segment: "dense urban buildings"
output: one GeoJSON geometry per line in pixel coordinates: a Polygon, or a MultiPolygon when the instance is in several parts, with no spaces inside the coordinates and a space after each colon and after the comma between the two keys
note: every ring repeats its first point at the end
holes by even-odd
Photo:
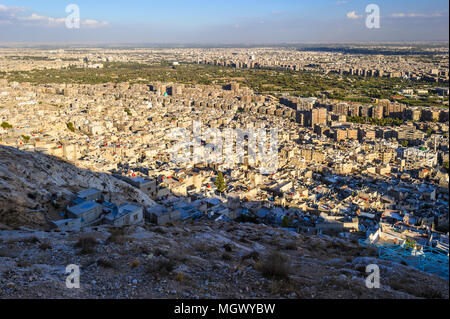
{"type": "MultiPolygon", "coordinates": [[[[52,174],[52,182],[62,186],[60,191],[46,193],[38,189],[24,197],[44,200],[32,208],[20,202],[13,209],[23,215],[37,214],[43,228],[58,233],[83,233],[87,230],[110,229],[134,229],[136,238],[147,238],[145,227],[179,225],[246,225],[253,230],[266,225],[302,238],[320,236],[335,243],[342,240],[360,247],[415,247],[424,253],[430,249],[445,257],[425,270],[448,280],[449,170],[448,49],[435,49],[433,62],[404,55],[364,55],[293,48],[207,49],[80,49],[49,50],[26,49],[0,49],[0,143],[3,151],[14,149],[22,154],[44,154],[93,174],[70,186],[61,179],[65,169],[38,167],[52,174]],[[278,87],[268,92],[255,90],[251,81],[243,76],[258,71],[271,73],[279,79],[307,74],[319,82],[331,73],[334,79],[350,83],[370,78],[400,78],[379,97],[349,91],[347,96],[333,96],[333,87],[319,88],[307,96],[278,87]],[[229,75],[230,69],[244,69],[239,77],[229,75]],[[157,81],[140,69],[157,72],[157,81]],[[159,81],[167,75],[180,81],[159,81]],[[441,267],[446,255],[447,271],[441,267]],[[133,80],[134,72],[142,72],[133,80]]],[[[0,222],[10,222],[12,210],[4,210],[0,222]]],[[[19,179],[31,177],[26,169],[17,171],[19,179]]],[[[3,172],[9,172],[14,163],[4,163],[3,172]]],[[[140,254],[151,260],[153,253],[140,254]]]]}
{"type": "MultiPolygon", "coordinates": [[[[346,102],[332,99],[263,95],[235,82],[224,86],[151,82],[144,84],[109,82],[101,84],[38,84],[10,81],[7,75],[0,83],[1,144],[32,152],[39,152],[63,158],[82,168],[110,173],[141,189],[161,206],[169,208],[166,214],[171,216],[175,198],[194,215],[197,211],[232,220],[244,214],[254,214],[257,218],[261,210],[267,210],[267,218],[278,224],[287,217],[287,224],[297,230],[322,231],[322,227],[368,234],[377,230],[385,213],[395,211],[400,217],[413,216],[414,223],[405,223],[405,227],[421,233],[423,227],[443,229],[448,225],[448,140],[448,107],[409,106],[387,99],[372,99],[370,103],[346,102]],[[171,149],[178,141],[169,133],[175,128],[183,128],[192,133],[193,121],[199,121],[205,128],[234,129],[278,128],[279,153],[277,170],[269,176],[260,174],[261,159],[251,165],[247,161],[242,163],[233,151],[239,144],[228,145],[234,158],[224,163],[193,162],[179,163],[172,160],[171,149]],[[218,172],[223,172],[227,187],[218,196],[215,182],[218,172]],[[210,198],[217,199],[216,210],[204,208],[201,203],[210,198]],[[341,216],[345,222],[323,223],[325,216],[341,216]],[[373,214],[373,219],[361,218],[361,213],[373,214]],[[345,219],[354,220],[347,229],[345,219]]],[[[106,52],[89,50],[87,55],[61,50],[48,52],[31,50],[25,55],[37,57],[27,64],[31,70],[47,68],[47,55],[58,57],[52,68],[66,68],[69,60],[75,68],[89,67],[105,61],[153,62],[159,59],[153,50],[127,52],[110,50],[106,52]]],[[[185,63],[205,60],[205,54],[221,54],[223,59],[232,50],[170,49],[173,59],[185,63]]],[[[275,66],[287,56],[307,53],[283,49],[240,49],[241,55],[254,61],[269,54],[275,66]]],[[[7,50],[2,54],[3,66],[8,72],[22,70],[26,64],[21,58],[9,59],[11,53],[7,50]]],[[[321,60],[342,60],[340,54],[316,55],[312,51],[311,56],[321,60]]],[[[162,214],[159,208],[145,207],[147,214],[162,214]]],[[[417,73],[426,74],[428,67],[417,64],[417,73]]],[[[182,214],[175,218],[190,218],[182,214]]]]}

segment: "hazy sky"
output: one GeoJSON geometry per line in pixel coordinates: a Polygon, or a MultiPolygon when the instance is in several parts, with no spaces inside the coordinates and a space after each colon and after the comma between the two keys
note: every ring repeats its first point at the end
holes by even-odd
{"type": "Polygon", "coordinates": [[[311,42],[409,41],[449,41],[449,0],[384,0],[380,1],[346,0],[220,0],[170,0],[129,0],[125,1],[113,0],[78,0],[69,1],[51,0],[28,1],[16,0],[12,1],[0,0],[0,42],[93,43],[182,43],[217,44],[311,42]],[[368,29],[365,24],[366,16],[365,10],[367,5],[372,3],[377,4],[381,11],[380,29],[368,29]],[[79,6],[81,25],[79,29],[68,29],[65,24],[66,6],[73,3],[79,6]]]}

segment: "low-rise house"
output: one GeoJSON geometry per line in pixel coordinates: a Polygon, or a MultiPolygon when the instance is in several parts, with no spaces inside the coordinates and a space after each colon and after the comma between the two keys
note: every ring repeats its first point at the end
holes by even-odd
{"type": "Polygon", "coordinates": [[[76,195],[80,198],[86,201],[97,201],[102,199],[102,192],[99,190],[95,188],[91,188],[83,191],[81,191],[76,195]]]}
{"type": "Polygon", "coordinates": [[[146,215],[150,221],[157,224],[158,225],[163,225],[169,223],[169,222],[181,219],[181,215],[180,210],[171,210],[168,208],[162,205],[153,205],[146,210],[146,215]]]}
{"type": "Polygon", "coordinates": [[[234,214],[230,214],[230,211],[225,205],[221,204],[222,205],[217,205],[208,210],[208,216],[210,217],[216,215],[223,215],[229,218],[235,218],[235,216],[234,214]]]}
{"type": "Polygon", "coordinates": [[[142,177],[129,177],[118,175],[112,175],[115,177],[122,180],[135,187],[147,194],[148,196],[152,198],[156,198],[157,192],[157,181],[153,180],[146,179],[142,177]]]}
{"type": "Polygon", "coordinates": [[[119,227],[127,225],[133,225],[140,224],[144,222],[144,218],[143,207],[139,206],[130,203],[126,203],[118,207],[114,205],[111,212],[104,216],[104,220],[105,218],[105,223],[119,227]]]}
{"type": "Polygon", "coordinates": [[[50,227],[58,229],[62,231],[76,231],[80,230],[82,226],[81,222],[81,218],[76,218],[72,219],[65,219],[61,220],[49,221],[50,227]]]}
{"type": "Polygon", "coordinates": [[[74,206],[67,208],[68,217],[75,219],[80,218],[81,227],[93,225],[100,222],[103,209],[101,205],[93,201],[84,201],[74,206]]]}

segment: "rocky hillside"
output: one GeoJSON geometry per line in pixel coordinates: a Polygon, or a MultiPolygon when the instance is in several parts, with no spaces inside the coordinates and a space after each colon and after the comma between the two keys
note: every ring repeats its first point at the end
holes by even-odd
{"type": "Polygon", "coordinates": [[[263,225],[182,222],[164,227],[151,226],[116,229],[101,227],[90,229],[82,234],[25,230],[0,230],[0,295],[4,298],[448,298],[448,281],[423,273],[402,265],[377,259],[375,251],[358,247],[355,243],[347,242],[335,238],[304,235],[271,228],[263,225]],[[369,290],[365,285],[367,264],[377,264],[380,268],[381,288],[369,290]],[[75,264],[81,267],[80,289],[67,289],[65,269],[68,264],[75,264]]]}
{"type": "Polygon", "coordinates": [[[28,153],[0,146],[0,297],[5,298],[449,298],[448,281],[402,265],[377,259],[375,249],[359,247],[357,243],[330,237],[299,234],[262,225],[187,221],[160,227],[151,225],[127,227],[119,229],[103,226],[86,229],[81,233],[45,230],[42,214],[29,213],[30,210],[57,211],[56,206],[64,204],[62,198],[70,196],[81,188],[95,187],[112,191],[113,200],[126,201],[134,200],[148,206],[153,202],[142,193],[104,174],[85,171],[63,161],[40,154],[28,153]],[[66,266],[72,264],[79,265],[81,270],[81,289],[66,289],[66,266]],[[377,264],[380,268],[381,288],[369,290],[365,285],[367,264],[377,264]]]}
{"type": "Polygon", "coordinates": [[[50,218],[55,217],[57,212],[63,209],[76,192],[82,189],[93,187],[105,191],[112,196],[111,200],[119,202],[134,201],[142,205],[147,206],[154,203],[147,195],[125,183],[105,174],[81,169],[60,159],[39,153],[25,152],[10,147],[0,146],[0,223],[15,226],[41,227],[46,224],[42,213],[35,211],[44,211],[50,218]]]}

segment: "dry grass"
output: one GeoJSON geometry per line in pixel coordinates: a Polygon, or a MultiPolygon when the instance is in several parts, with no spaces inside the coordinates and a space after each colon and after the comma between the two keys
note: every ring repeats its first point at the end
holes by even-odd
{"type": "Polygon", "coordinates": [[[35,243],[39,243],[40,241],[37,237],[33,236],[34,237],[27,238],[22,240],[23,243],[29,243],[33,244],[35,243]]]}
{"type": "Polygon", "coordinates": [[[396,280],[389,283],[390,287],[395,290],[400,291],[407,293],[416,297],[428,299],[442,299],[446,297],[442,293],[442,292],[437,290],[433,287],[429,286],[424,283],[418,285],[413,279],[405,277],[401,277],[396,280]]]}
{"type": "Polygon", "coordinates": [[[195,250],[202,253],[208,253],[215,252],[218,250],[216,246],[214,246],[207,244],[203,242],[197,242],[192,245],[192,246],[194,249],[195,250]]]}
{"type": "Polygon", "coordinates": [[[298,245],[296,241],[290,241],[284,245],[283,248],[285,250],[297,250],[298,245]]]}
{"type": "Polygon", "coordinates": [[[185,274],[181,272],[177,272],[175,275],[175,280],[179,282],[182,282],[186,280],[187,279],[185,274]]]}
{"type": "Polygon", "coordinates": [[[44,241],[44,243],[43,241],[39,247],[40,249],[44,251],[48,249],[51,249],[52,248],[51,244],[47,241],[44,241]]]}
{"type": "Polygon", "coordinates": [[[0,250],[0,257],[5,257],[14,258],[18,256],[19,254],[19,252],[11,248],[3,247],[1,247],[0,250]]]}
{"type": "Polygon", "coordinates": [[[175,268],[177,264],[175,260],[165,258],[161,258],[161,259],[154,260],[147,266],[146,273],[151,274],[155,277],[166,275],[170,274],[175,268]]]}
{"type": "Polygon", "coordinates": [[[75,247],[81,248],[80,254],[91,254],[95,252],[95,247],[98,243],[96,238],[94,236],[90,235],[81,235],[75,245],[75,247]]]}
{"type": "Polygon", "coordinates": [[[244,261],[249,259],[253,259],[254,261],[258,261],[260,257],[259,253],[257,251],[253,251],[248,254],[241,257],[241,261],[244,261]]]}
{"type": "Polygon", "coordinates": [[[163,234],[163,235],[167,233],[165,230],[160,227],[156,227],[153,231],[159,234],[163,234]]]}
{"type": "Polygon", "coordinates": [[[168,251],[160,248],[156,248],[153,253],[154,256],[159,257],[157,256],[162,256],[167,257],[169,253],[168,251]]]}
{"type": "Polygon", "coordinates": [[[97,260],[97,265],[102,267],[105,268],[115,268],[113,262],[110,260],[105,258],[101,258],[97,260]]]}
{"type": "Polygon", "coordinates": [[[147,246],[143,245],[145,246],[139,246],[139,252],[142,254],[149,255],[151,253],[151,249],[147,246]]]}
{"type": "Polygon", "coordinates": [[[269,287],[271,294],[283,296],[290,298],[297,298],[301,296],[301,292],[299,288],[295,283],[290,280],[284,280],[280,281],[273,281],[269,287]]]}
{"type": "Polygon", "coordinates": [[[112,228],[110,231],[111,236],[108,238],[108,242],[113,243],[119,244],[123,244],[127,241],[126,232],[125,228],[112,228]]]}
{"type": "Polygon", "coordinates": [[[288,279],[291,271],[288,257],[284,255],[277,251],[273,251],[273,252],[266,256],[262,262],[258,263],[257,268],[262,274],[264,277],[274,279],[288,279]]]}
{"type": "Polygon", "coordinates": [[[22,268],[26,268],[31,266],[32,265],[31,262],[25,259],[22,258],[17,261],[17,267],[22,268]]]}
{"type": "Polygon", "coordinates": [[[167,250],[159,248],[156,248],[152,254],[156,257],[162,256],[168,259],[170,259],[174,260],[178,262],[184,262],[188,261],[188,257],[184,251],[179,248],[173,248],[173,250],[167,250]]]}
{"type": "Polygon", "coordinates": [[[130,265],[131,269],[133,269],[139,267],[140,263],[141,262],[137,259],[136,259],[132,261],[130,265]]]}
{"type": "Polygon", "coordinates": [[[321,285],[323,289],[330,289],[330,288],[336,291],[341,290],[354,290],[354,287],[353,287],[351,282],[345,277],[333,276],[327,276],[322,279],[321,285]]]}
{"type": "Polygon", "coordinates": [[[319,240],[310,240],[308,249],[313,252],[313,251],[317,251],[325,249],[327,247],[319,240]]]}
{"type": "Polygon", "coordinates": [[[189,261],[189,257],[186,253],[186,252],[178,248],[168,253],[167,258],[171,259],[179,263],[185,263],[189,261]]]}
{"type": "Polygon", "coordinates": [[[222,255],[222,259],[226,261],[231,261],[233,259],[231,255],[228,253],[223,253],[222,255]]]}

